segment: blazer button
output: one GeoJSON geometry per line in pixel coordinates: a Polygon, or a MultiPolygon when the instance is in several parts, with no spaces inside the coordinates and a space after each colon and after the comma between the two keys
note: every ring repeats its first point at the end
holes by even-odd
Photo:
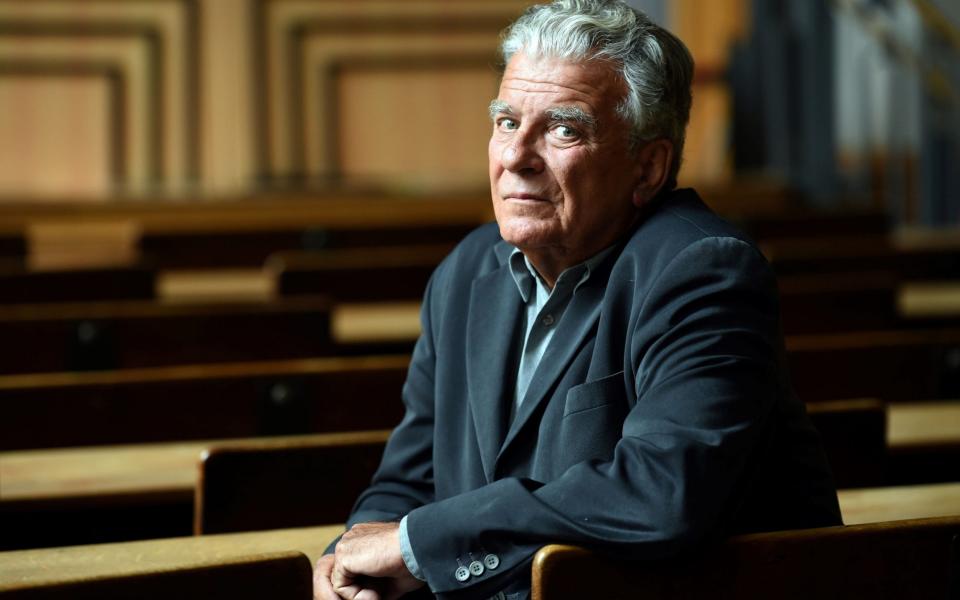
{"type": "Polygon", "coordinates": [[[471,574],[478,577],[483,574],[485,568],[483,564],[479,561],[474,560],[470,563],[469,568],[471,574]]]}
{"type": "Polygon", "coordinates": [[[467,581],[470,577],[470,572],[465,566],[460,566],[455,572],[455,577],[459,582],[463,582],[467,581]]]}
{"type": "Polygon", "coordinates": [[[499,558],[496,554],[487,554],[484,558],[484,563],[487,569],[494,570],[499,566],[500,562],[499,558]]]}

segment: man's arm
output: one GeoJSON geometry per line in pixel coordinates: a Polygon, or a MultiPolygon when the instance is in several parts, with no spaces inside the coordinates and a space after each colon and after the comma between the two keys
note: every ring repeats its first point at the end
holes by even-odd
{"type": "Polygon", "coordinates": [[[432,591],[480,597],[502,584],[503,576],[526,569],[531,555],[547,542],[575,543],[627,557],[660,557],[672,555],[712,532],[734,512],[747,471],[747,462],[780,391],[777,362],[778,319],[772,274],[756,249],[734,238],[711,238],[694,243],[673,259],[649,290],[636,318],[630,351],[632,366],[624,381],[634,382],[638,400],[623,423],[622,436],[609,462],[590,461],[574,465],[559,478],[547,483],[509,477],[467,493],[417,508],[408,515],[411,543],[432,591]],[[456,577],[457,567],[492,552],[501,559],[498,568],[461,581],[456,577]]]}
{"type": "Polygon", "coordinates": [[[389,439],[380,465],[371,485],[358,499],[347,522],[348,531],[327,549],[328,554],[318,561],[314,579],[315,597],[319,600],[352,597],[367,587],[381,591],[382,597],[394,597],[394,592],[412,590],[423,585],[422,581],[413,577],[406,568],[400,550],[398,521],[413,509],[431,502],[434,497],[432,460],[433,412],[433,379],[435,360],[430,297],[434,282],[438,278],[436,272],[427,287],[421,312],[421,334],[415,347],[402,395],[406,414],[389,439]]]}

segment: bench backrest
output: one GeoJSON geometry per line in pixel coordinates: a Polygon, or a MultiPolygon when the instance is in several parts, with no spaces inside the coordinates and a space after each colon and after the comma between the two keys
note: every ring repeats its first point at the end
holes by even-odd
{"type": "Polygon", "coordinates": [[[198,534],[222,533],[318,525],[344,522],[358,496],[368,485],[381,459],[389,431],[374,431],[320,435],[283,441],[233,443],[209,448],[201,459],[200,476],[195,502],[194,531],[198,534]]]}
{"type": "Polygon", "coordinates": [[[356,248],[310,252],[285,252],[272,255],[266,263],[266,268],[277,276],[277,289],[280,295],[324,294],[341,301],[419,300],[422,296],[430,275],[452,248],[452,244],[433,244],[390,247],[356,248]]]}
{"type": "Polygon", "coordinates": [[[854,600],[896,599],[953,600],[960,594],[956,573],[960,572],[957,537],[960,532],[960,516],[738,536],[691,557],[649,562],[617,561],[580,548],[568,546],[548,546],[538,551],[532,567],[533,600],[561,600],[586,598],[662,600],[701,598],[752,600],[775,598],[782,600],[835,599],[854,600]]]}
{"type": "Polygon", "coordinates": [[[806,404],[807,412],[819,434],[833,474],[834,482],[838,488],[855,488],[884,485],[886,478],[887,446],[886,440],[887,412],[885,403],[875,399],[856,399],[850,400],[810,403],[806,404]]]}
{"type": "Polygon", "coordinates": [[[266,302],[173,304],[150,301],[0,306],[0,338],[6,341],[0,349],[0,373],[19,373],[130,368],[182,364],[280,359],[330,354],[333,348],[330,336],[330,303],[325,297],[303,297],[266,302]]]}
{"type": "Polygon", "coordinates": [[[82,373],[59,373],[0,376],[0,450],[11,450],[186,440],[220,439],[395,427],[403,415],[401,392],[409,359],[408,355],[383,356],[333,357],[279,361],[179,366],[82,373]]]}
{"type": "MultiPolygon", "coordinates": [[[[290,551],[229,558],[213,563],[167,570],[142,570],[128,574],[121,571],[115,574],[65,581],[54,579],[49,582],[32,582],[28,588],[0,591],[0,595],[35,600],[89,600],[137,598],[147,600],[167,600],[171,598],[206,600],[210,598],[300,600],[309,600],[312,596],[312,567],[307,555],[297,551],[290,551]]],[[[137,558],[131,555],[131,562],[137,558]]]]}

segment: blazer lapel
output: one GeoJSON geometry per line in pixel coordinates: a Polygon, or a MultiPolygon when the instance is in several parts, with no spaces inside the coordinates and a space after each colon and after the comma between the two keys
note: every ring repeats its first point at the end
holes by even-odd
{"type": "Polygon", "coordinates": [[[468,315],[466,347],[468,395],[485,475],[488,481],[493,481],[495,460],[504,438],[514,382],[514,340],[522,310],[520,295],[506,260],[512,248],[504,242],[494,247],[501,265],[498,269],[474,281],[468,315]]]}
{"type": "Polygon", "coordinates": [[[499,459],[549,395],[553,387],[565,372],[569,363],[577,353],[584,341],[596,325],[600,312],[600,307],[605,288],[603,282],[607,277],[599,276],[576,290],[534,374],[527,392],[510,427],[497,459],[499,459]]]}

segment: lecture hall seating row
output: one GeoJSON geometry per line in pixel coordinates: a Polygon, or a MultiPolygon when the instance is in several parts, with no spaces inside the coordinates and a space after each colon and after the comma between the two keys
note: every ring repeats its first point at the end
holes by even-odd
{"type": "MultiPolygon", "coordinates": [[[[852,600],[955,598],[960,591],[960,554],[957,540],[960,533],[960,516],[742,535],[704,547],[693,555],[649,562],[612,558],[574,546],[546,545],[534,556],[531,567],[532,600],[579,600],[583,598],[648,598],[652,600],[678,600],[686,598],[736,598],[740,600],[832,598],[852,600]]],[[[134,597],[149,598],[202,598],[226,596],[240,599],[269,597],[281,600],[310,600],[310,567],[343,528],[335,525],[307,528],[0,553],[0,597],[52,598],[134,597]]]]}
{"type": "MultiPolygon", "coordinates": [[[[21,451],[0,453],[0,511],[7,548],[188,534],[189,515],[192,510],[195,533],[305,525],[342,520],[377,466],[389,430],[236,440],[179,442],[21,451]]],[[[923,481],[947,481],[928,502],[887,497],[887,505],[900,504],[899,517],[960,513],[960,427],[960,402],[894,405],[878,415],[875,401],[830,402],[811,413],[823,435],[827,452],[841,488],[884,485],[888,459],[905,459],[907,467],[925,457],[938,467],[940,477],[923,481]]]]}

